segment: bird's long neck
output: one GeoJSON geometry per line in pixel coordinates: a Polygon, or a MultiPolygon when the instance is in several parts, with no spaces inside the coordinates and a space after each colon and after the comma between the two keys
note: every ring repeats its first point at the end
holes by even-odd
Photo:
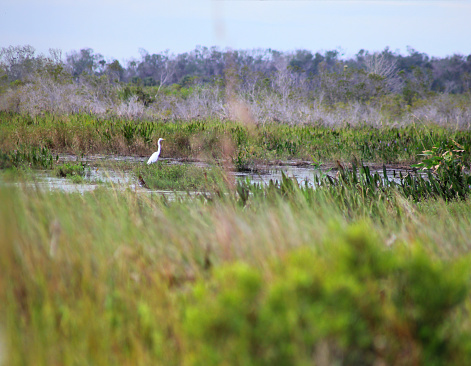
{"type": "Polygon", "coordinates": [[[161,140],[159,140],[158,143],[158,148],[157,152],[160,153],[161,147],[161,140]]]}

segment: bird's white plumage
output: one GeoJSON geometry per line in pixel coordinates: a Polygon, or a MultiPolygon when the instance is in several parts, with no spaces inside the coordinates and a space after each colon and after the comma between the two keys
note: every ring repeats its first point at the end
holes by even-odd
{"type": "Polygon", "coordinates": [[[150,158],[148,159],[147,164],[148,165],[157,162],[160,154],[161,148],[161,141],[165,140],[163,138],[159,138],[158,143],[158,150],[152,154],[150,158]]]}

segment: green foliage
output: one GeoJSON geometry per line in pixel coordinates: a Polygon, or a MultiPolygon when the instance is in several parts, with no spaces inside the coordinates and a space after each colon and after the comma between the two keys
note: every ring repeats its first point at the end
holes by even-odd
{"type": "Polygon", "coordinates": [[[153,123],[145,122],[140,124],[138,131],[138,133],[143,141],[147,144],[151,143],[153,139],[153,133],[155,125],[153,123]]]}
{"type": "Polygon", "coordinates": [[[321,251],[300,249],[277,262],[268,276],[264,278],[258,269],[239,263],[226,268],[217,268],[209,282],[201,281],[194,287],[185,311],[184,326],[188,351],[185,355],[185,363],[192,365],[218,365],[222,364],[241,365],[307,365],[323,361],[327,364],[352,365],[395,364],[453,364],[469,357],[469,351],[459,338],[467,335],[453,315],[463,304],[469,292],[469,271],[464,263],[447,263],[435,260],[415,245],[409,250],[401,246],[388,249],[374,236],[366,225],[355,225],[342,234],[334,234],[323,243],[321,251]]]}
{"type": "MultiPolygon", "coordinates": [[[[442,146],[435,146],[430,150],[423,151],[421,155],[427,158],[418,164],[412,166],[423,169],[430,169],[437,173],[450,170],[454,170],[455,167],[459,167],[462,171],[465,167],[462,154],[465,152],[464,147],[453,141],[446,144],[442,142],[442,146]]],[[[469,168],[469,163],[467,167],[469,168]]]]}
{"type": "Polygon", "coordinates": [[[131,122],[124,123],[122,126],[122,134],[126,140],[127,144],[130,145],[133,143],[138,127],[137,124],[136,124],[131,121],[131,122]]]}
{"type": "MultiPolygon", "coordinates": [[[[136,86],[128,85],[119,93],[120,97],[125,101],[129,101],[134,95],[144,106],[148,106],[151,104],[155,101],[155,99],[150,92],[150,91],[145,90],[140,86],[136,86]]],[[[144,79],[144,83],[146,82],[144,79]]]]}
{"type": "Polygon", "coordinates": [[[260,149],[255,146],[240,146],[234,156],[232,160],[233,165],[235,170],[241,172],[245,172],[249,171],[252,172],[257,171],[261,161],[262,161],[263,153],[260,149]]]}
{"type": "Polygon", "coordinates": [[[464,200],[470,192],[471,188],[471,175],[465,171],[470,168],[469,161],[462,159],[465,152],[464,147],[454,141],[446,143],[442,142],[441,146],[435,146],[430,150],[425,150],[421,155],[427,157],[419,163],[412,166],[427,171],[430,190],[446,199],[460,198],[464,200]]]}
{"type": "Polygon", "coordinates": [[[195,305],[190,303],[185,313],[184,327],[188,337],[188,351],[185,357],[185,363],[197,365],[218,365],[228,363],[236,365],[246,365],[251,364],[251,358],[248,351],[251,347],[256,347],[255,329],[257,313],[257,301],[262,285],[261,275],[245,264],[240,263],[233,265],[226,269],[222,268],[214,274],[214,280],[211,284],[201,283],[193,289],[195,305]],[[230,335],[239,335],[234,337],[230,335]]]}
{"type": "Polygon", "coordinates": [[[391,184],[376,173],[371,173],[367,167],[362,167],[359,171],[355,168],[351,171],[341,168],[337,177],[333,177],[329,174],[314,176],[314,185],[310,185],[307,181],[300,184],[297,180],[282,173],[282,179],[278,181],[270,180],[266,186],[246,181],[239,181],[237,185],[238,203],[243,206],[250,206],[259,202],[274,204],[281,200],[297,206],[315,207],[320,203],[334,206],[347,217],[354,217],[364,215],[373,217],[380,222],[390,215],[401,216],[401,202],[397,199],[399,191],[391,181],[391,184]]]}
{"type": "Polygon", "coordinates": [[[6,153],[0,151],[0,169],[8,168],[13,167],[28,166],[35,169],[53,169],[54,161],[58,161],[58,156],[54,157],[48,148],[44,147],[39,148],[34,146],[28,147],[21,147],[13,151],[6,153]]]}
{"type": "Polygon", "coordinates": [[[423,98],[431,95],[432,77],[432,71],[429,69],[423,69],[416,67],[411,67],[412,71],[411,75],[407,75],[403,70],[397,74],[404,79],[404,86],[402,90],[402,94],[403,98],[408,105],[412,105],[417,99],[423,98]]]}
{"type": "Polygon", "coordinates": [[[296,197],[301,201],[311,205],[319,201],[328,202],[340,207],[347,216],[355,212],[363,212],[383,220],[384,210],[384,204],[400,216],[400,204],[397,200],[398,196],[417,202],[426,199],[435,199],[439,198],[448,201],[456,199],[467,199],[471,193],[471,176],[461,170],[457,176],[451,175],[455,170],[440,177],[428,172],[427,177],[417,174],[408,173],[405,177],[400,173],[394,177],[389,177],[384,165],[382,175],[378,172],[371,172],[369,167],[362,165],[358,168],[354,162],[351,169],[339,165],[336,176],[321,172],[313,177],[313,187],[307,182],[301,184],[294,178],[289,177],[283,173],[280,181],[270,180],[266,186],[248,181],[238,181],[236,189],[239,204],[244,206],[258,200],[270,202],[275,202],[281,198],[290,201],[296,197]]]}
{"type": "MultiPolygon", "coordinates": [[[[128,145],[132,145],[136,137],[140,136],[142,140],[147,144],[151,143],[154,129],[154,124],[148,122],[136,123],[132,121],[125,121],[121,126],[121,131],[122,135],[125,139],[128,145]]],[[[109,140],[111,140],[111,136],[108,129],[105,133],[105,137],[109,140]]]]}
{"type": "Polygon", "coordinates": [[[208,119],[188,122],[136,121],[113,117],[102,119],[92,115],[79,114],[66,117],[49,114],[33,117],[12,113],[0,112],[0,131],[1,135],[0,147],[4,151],[12,149],[11,141],[18,141],[26,147],[41,141],[49,148],[57,152],[65,152],[76,151],[96,153],[113,153],[150,155],[159,137],[166,137],[165,150],[165,157],[182,157],[201,158],[201,153],[218,158],[230,156],[238,168],[251,167],[253,162],[277,159],[283,160],[294,159],[325,161],[350,161],[355,157],[357,161],[383,163],[417,162],[419,153],[447,143],[452,139],[464,148],[462,159],[470,161],[471,135],[466,131],[454,130],[436,126],[411,125],[403,127],[385,127],[357,126],[329,127],[312,125],[294,126],[272,123],[267,123],[263,125],[247,126],[240,123],[208,119]],[[219,152],[213,155],[216,146],[219,152]]]}
{"type": "Polygon", "coordinates": [[[64,163],[60,165],[57,165],[54,169],[54,174],[58,177],[69,177],[78,176],[82,177],[85,175],[86,171],[86,165],[83,163],[64,162],[66,163],[64,163]]]}

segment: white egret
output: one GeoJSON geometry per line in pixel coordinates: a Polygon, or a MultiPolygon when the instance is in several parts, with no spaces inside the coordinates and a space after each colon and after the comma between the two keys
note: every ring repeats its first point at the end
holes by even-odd
{"type": "Polygon", "coordinates": [[[158,161],[161,149],[161,141],[162,141],[166,140],[162,138],[159,138],[158,143],[158,150],[151,155],[147,162],[148,165],[154,163],[158,161]]]}

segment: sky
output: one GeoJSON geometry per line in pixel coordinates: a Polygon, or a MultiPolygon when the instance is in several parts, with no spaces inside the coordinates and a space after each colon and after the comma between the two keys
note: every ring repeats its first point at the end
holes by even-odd
{"type": "Polygon", "coordinates": [[[407,54],[407,46],[431,56],[442,57],[456,54],[471,55],[471,0],[422,1],[367,1],[291,0],[277,1],[255,0],[131,0],[0,0],[0,47],[31,45],[40,53],[47,55],[50,48],[60,49],[65,54],[85,48],[91,48],[108,60],[117,59],[122,62],[133,59],[140,59],[140,48],[152,54],[168,50],[174,54],[191,51],[198,45],[237,49],[269,48],[284,51],[303,49],[314,51],[338,50],[346,57],[354,56],[361,48],[371,52],[380,51],[387,47],[402,54],[407,54]]]}

